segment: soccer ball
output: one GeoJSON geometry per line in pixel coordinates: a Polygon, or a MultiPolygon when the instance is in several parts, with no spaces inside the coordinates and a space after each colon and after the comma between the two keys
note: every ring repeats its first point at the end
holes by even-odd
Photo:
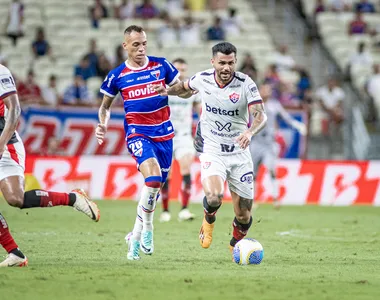
{"type": "Polygon", "coordinates": [[[264,252],[263,247],[258,241],[254,239],[247,238],[239,241],[234,247],[232,257],[233,255],[233,261],[238,264],[241,265],[260,264],[264,256],[264,252]]]}

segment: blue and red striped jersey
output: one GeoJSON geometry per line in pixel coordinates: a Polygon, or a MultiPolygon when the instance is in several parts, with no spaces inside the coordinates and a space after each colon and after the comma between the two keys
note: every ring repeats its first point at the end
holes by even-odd
{"type": "Polygon", "coordinates": [[[161,96],[152,88],[152,84],[170,85],[175,82],[179,75],[177,69],[169,62],[164,58],[147,56],[147,62],[142,68],[136,68],[129,66],[126,62],[109,72],[102,85],[100,90],[103,94],[114,97],[120,92],[124,102],[125,118],[124,122],[126,139],[135,136],[145,136],[150,138],[154,141],[165,141],[174,138],[174,131],[173,126],[170,120],[170,112],[167,96],[161,96]]]}

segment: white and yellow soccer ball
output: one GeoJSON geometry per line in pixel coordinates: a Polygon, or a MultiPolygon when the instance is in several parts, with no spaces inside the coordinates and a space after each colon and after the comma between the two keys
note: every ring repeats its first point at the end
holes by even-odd
{"type": "Polygon", "coordinates": [[[241,240],[234,246],[232,257],[233,255],[233,261],[238,264],[241,265],[260,264],[263,259],[264,255],[264,251],[263,247],[257,240],[249,238],[246,238],[241,240]]]}

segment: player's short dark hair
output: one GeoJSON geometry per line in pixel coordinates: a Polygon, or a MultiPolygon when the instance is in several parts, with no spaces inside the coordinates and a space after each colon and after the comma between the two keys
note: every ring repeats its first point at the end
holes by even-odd
{"type": "Polygon", "coordinates": [[[187,61],[185,59],[181,58],[177,58],[172,61],[173,65],[174,63],[187,64],[187,61]]]}
{"type": "Polygon", "coordinates": [[[220,42],[212,47],[212,53],[214,57],[217,53],[223,53],[221,54],[229,55],[232,53],[234,53],[236,57],[237,53],[237,51],[236,47],[232,44],[228,42],[220,42]]]}
{"type": "Polygon", "coordinates": [[[143,27],[136,25],[133,25],[129,26],[125,29],[124,34],[131,34],[133,32],[142,33],[144,31],[143,27]]]}

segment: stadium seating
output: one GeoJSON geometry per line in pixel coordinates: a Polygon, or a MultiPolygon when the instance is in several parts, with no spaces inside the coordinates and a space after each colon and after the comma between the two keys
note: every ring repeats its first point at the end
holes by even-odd
{"type": "MultiPolygon", "coordinates": [[[[342,71],[346,70],[347,65],[350,57],[356,51],[358,42],[364,42],[371,51],[374,63],[380,63],[380,55],[379,51],[372,47],[374,39],[369,34],[365,34],[352,36],[348,36],[348,26],[350,22],[354,17],[354,12],[342,12],[338,13],[334,12],[322,12],[317,14],[315,21],[324,44],[338,64],[342,71]]],[[[360,91],[364,93],[364,85],[369,76],[372,74],[372,69],[370,66],[364,67],[356,66],[351,69],[351,77],[353,85],[360,91]]],[[[375,27],[380,25],[380,13],[369,13],[363,15],[370,29],[374,29],[375,27]]],[[[304,0],[302,1],[305,13],[310,20],[313,20],[314,16],[313,17],[316,0],[304,0]]],[[[360,2],[352,0],[351,2],[354,3],[360,2]]],[[[377,11],[380,12],[379,6],[377,11]]]]}
{"type": "MultiPolygon", "coordinates": [[[[183,48],[178,45],[161,49],[157,49],[155,44],[156,38],[155,30],[163,24],[162,20],[156,19],[145,22],[141,20],[129,20],[121,22],[115,18],[111,18],[101,20],[99,29],[92,29],[88,14],[88,7],[93,4],[93,0],[25,0],[25,37],[20,39],[16,47],[12,47],[10,41],[2,35],[0,42],[3,46],[2,51],[7,57],[9,66],[17,77],[24,78],[32,60],[31,45],[37,27],[41,26],[45,27],[46,37],[51,46],[55,60],[53,61],[48,58],[43,58],[36,61],[34,67],[37,83],[46,84],[49,75],[55,73],[59,78],[58,83],[61,91],[68,82],[72,80],[73,66],[78,63],[80,57],[86,53],[89,39],[93,38],[97,39],[98,49],[105,52],[108,57],[113,58],[116,46],[122,42],[122,31],[127,25],[136,24],[149,28],[148,37],[150,41],[149,53],[159,56],[164,56],[170,59],[180,56],[191,61],[189,73],[193,73],[210,66],[210,46],[214,43],[206,43],[195,47],[183,48]]],[[[273,42],[264,25],[260,21],[248,2],[244,0],[236,0],[232,6],[237,7],[245,25],[245,31],[243,35],[230,39],[238,48],[241,53],[248,52],[261,59],[256,60],[259,70],[264,71],[274,50],[273,42]]],[[[202,11],[193,13],[193,18],[201,18],[205,20],[204,29],[211,24],[215,12],[202,11]]],[[[10,0],[0,0],[0,13],[5,16],[8,12],[10,0]]],[[[165,4],[164,0],[154,1],[160,8],[165,4]]],[[[110,6],[120,1],[103,1],[110,6]]],[[[217,11],[217,15],[225,15],[226,11],[217,11]]],[[[5,30],[5,26],[1,26],[1,30],[5,30]]],[[[4,17],[0,25],[4,24],[4,17]]],[[[112,17],[112,9],[109,10],[112,17]]]]}

